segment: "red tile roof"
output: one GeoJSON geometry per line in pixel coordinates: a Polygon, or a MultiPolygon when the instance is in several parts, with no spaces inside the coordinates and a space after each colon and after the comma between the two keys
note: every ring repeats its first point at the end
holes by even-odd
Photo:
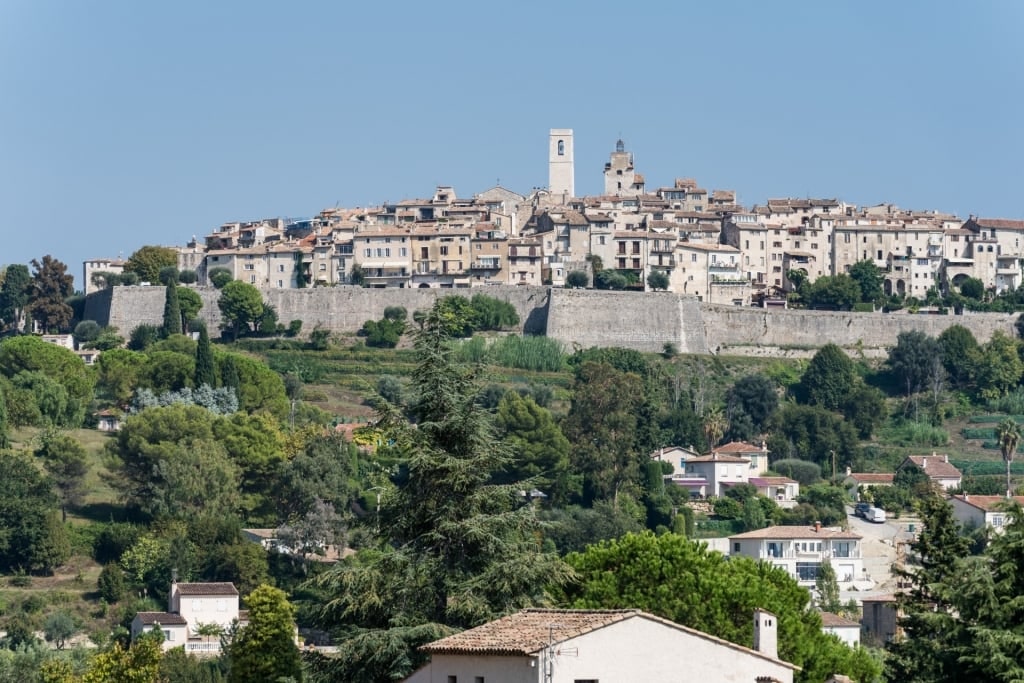
{"type": "MultiPolygon", "coordinates": [[[[1003,505],[1009,502],[1005,496],[995,495],[955,495],[952,497],[961,501],[978,509],[986,512],[998,510],[1003,505]]],[[[1024,506],[1024,496],[1013,496],[1012,500],[1024,506]]]]}
{"type": "Polygon", "coordinates": [[[766,453],[768,450],[763,450],[761,446],[756,445],[743,441],[733,441],[729,443],[712,449],[712,452],[721,454],[724,453],[766,453]]]}
{"type": "Polygon", "coordinates": [[[638,610],[584,610],[526,609],[519,612],[422,646],[421,651],[433,654],[454,654],[528,656],[541,652],[550,644],[560,643],[601,628],[634,618],[647,619],[734,650],[798,670],[796,666],[768,656],[762,653],[638,610]]]}
{"type": "Polygon", "coordinates": [[[855,479],[858,483],[873,484],[892,484],[895,476],[893,473],[852,473],[847,477],[855,479]]]}
{"type": "Polygon", "coordinates": [[[830,627],[834,628],[839,627],[851,627],[860,628],[859,622],[855,622],[830,612],[820,612],[823,627],[830,627]]]}
{"type": "Polygon", "coordinates": [[[163,612],[138,612],[136,616],[138,617],[143,625],[152,625],[156,624],[167,625],[188,625],[187,620],[179,614],[163,612]]]}
{"type": "Polygon", "coordinates": [[[932,479],[952,479],[962,477],[962,473],[954,466],[948,462],[948,455],[938,455],[933,453],[931,456],[908,456],[904,463],[911,462],[926,473],[932,479]]]}

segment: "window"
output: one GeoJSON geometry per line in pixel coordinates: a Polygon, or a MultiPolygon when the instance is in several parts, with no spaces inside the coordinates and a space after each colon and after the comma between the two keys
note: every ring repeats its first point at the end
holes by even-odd
{"type": "Polygon", "coordinates": [[[325,271],[327,270],[327,266],[325,263],[321,263],[320,265],[319,263],[319,271],[325,271]]]}
{"type": "Polygon", "coordinates": [[[364,256],[368,258],[372,256],[372,249],[368,248],[364,248],[364,256]]]}
{"type": "Polygon", "coordinates": [[[691,255],[691,261],[693,262],[697,262],[698,258],[696,253],[695,253],[691,255]]]}
{"type": "Polygon", "coordinates": [[[836,557],[846,558],[851,557],[850,550],[850,542],[840,542],[835,544],[834,549],[834,553],[836,557]]]}
{"type": "Polygon", "coordinates": [[[256,282],[256,275],[254,274],[250,276],[250,282],[251,284],[255,284],[256,282]]]}
{"type": "Polygon", "coordinates": [[[283,280],[278,280],[277,283],[278,288],[283,288],[284,284],[283,285],[283,280]]]}
{"type": "Polygon", "coordinates": [[[635,269],[639,269],[641,268],[640,259],[636,258],[632,259],[632,268],[635,269]]]}
{"type": "Polygon", "coordinates": [[[452,675],[448,675],[450,676],[447,676],[447,683],[457,683],[457,676],[452,675]]]}
{"type": "Polygon", "coordinates": [[[448,255],[448,247],[446,246],[441,246],[440,249],[440,255],[444,256],[448,255]]]}
{"type": "Polygon", "coordinates": [[[602,235],[598,237],[598,241],[599,245],[605,245],[606,243],[606,237],[602,235]]]}
{"type": "Polygon", "coordinates": [[[282,264],[281,263],[278,267],[278,272],[284,272],[285,270],[285,266],[282,264]]]}
{"type": "Polygon", "coordinates": [[[733,552],[736,553],[740,552],[741,546],[742,545],[738,542],[734,542],[733,547],[733,552]]]}
{"type": "Polygon", "coordinates": [[[407,249],[408,248],[402,247],[399,250],[399,256],[403,257],[407,257],[408,254],[407,249]]]}
{"type": "Polygon", "coordinates": [[[564,156],[565,153],[564,142],[563,140],[559,140],[557,144],[557,152],[558,156],[564,156]]]}
{"type": "Polygon", "coordinates": [[[174,633],[173,631],[166,629],[163,630],[164,638],[167,641],[173,641],[174,639],[173,637],[174,633]]]}
{"type": "Polygon", "coordinates": [[[254,270],[254,264],[250,263],[246,263],[245,265],[244,263],[244,269],[250,271],[254,270]]]}
{"type": "Polygon", "coordinates": [[[993,527],[999,528],[1003,527],[1005,519],[1004,520],[1004,515],[1000,514],[993,514],[991,522],[993,527]]]}
{"type": "Polygon", "coordinates": [[[482,676],[475,676],[474,679],[474,683],[485,683],[485,678],[482,676]]]}
{"type": "Polygon", "coordinates": [[[820,563],[802,562],[796,562],[796,573],[800,581],[816,581],[820,568],[820,563]]]}

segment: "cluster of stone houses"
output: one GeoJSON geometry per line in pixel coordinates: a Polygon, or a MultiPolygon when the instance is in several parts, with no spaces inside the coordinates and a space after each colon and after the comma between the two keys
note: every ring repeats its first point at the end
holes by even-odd
{"type": "MultiPolygon", "coordinates": [[[[620,139],[604,170],[604,194],[575,197],[572,130],[552,129],[549,142],[549,186],[524,196],[499,185],[468,198],[459,197],[451,186],[439,186],[430,198],[410,199],[364,208],[329,208],[310,219],[274,219],[227,223],[179,248],[179,268],[197,271],[201,285],[213,268],[226,268],[234,278],[267,289],[362,283],[368,287],[463,288],[493,284],[564,285],[569,272],[605,269],[622,273],[646,289],[648,275],[659,270],[668,277],[668,289],[709,303],[747,305],[754,301],[766,302],[794,288],[787,274],[798,271],[809,279],[848,272],[857,261],[869,260],[884,271],[884,293],[924,298],[931,286],[943,290],[973,276],[996,292],[1018,287],[1022,278],[1024,221],[970,217],[967,221],[936,211],[907,211],[890,204],[860,208],[836,199],[776,199],[748,208],[738,203],[735,190],[705,190],[693,178],[678,178],[669,186],[649,188],[620,139]]],[[[93,272],[122,270],[123,260],[93,259],[84,263],[85,289],[90,292],[93,272]]]]}

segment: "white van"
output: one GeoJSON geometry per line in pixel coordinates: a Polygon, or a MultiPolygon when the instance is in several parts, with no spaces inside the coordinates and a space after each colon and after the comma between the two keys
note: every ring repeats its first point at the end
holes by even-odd
{"type": "Polygon", "coordinates": [[[871,507],[865,514],[865,520],[875,523],[884,523],[886,520],[886,513],[883,508],[871,507]]]}

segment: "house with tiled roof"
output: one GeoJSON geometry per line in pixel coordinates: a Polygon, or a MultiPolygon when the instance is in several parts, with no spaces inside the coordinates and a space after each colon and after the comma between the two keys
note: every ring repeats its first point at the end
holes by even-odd
{"type": "Polygon", "coordinates": [[[847,645],[851,647],[857,647],[860,642],[861,623],[860,623],[830,612],[821,612],[820,615],[822,623],[822,631],[836,636],[847,645]]]}
{"type": "Polygon", "coordinates": [[[960,488],[962,480],[962,473],[950,463],[947,453],[940,455],[933,452],[931,456],[908,456],[897,468],[897,472],[908,467],[915,467],[925,472],[935,484],[946,490],[960,488]]]}
{"type": "Polygon", "coordinates": [[[186,653],[200,655],[207,654],[212,655],[220,652],[220,640],[197,634],[202,625],[215,625],[226,631],[234,622],[244,626],[248,619],[248,611],[239,609],[239,594],[232,582],[181,583],[174,581],[171,585],[167,612],[139,612],[131,623],[131,636],[133,640],[143,633],[156,629],[162,630],[164,635],[163,647],[165,651],[177,647],[184,647],[186,653]]]}
{"type": "Polygon", "coordinates": [[[778,658],[777,618],[770,613],[757,609],[754,614],[754,648],[742,646],[639,610],[583,610],[527,609],[433,642],[420,649],[431,656],[429,662],[406,679],[407,683],[579,683],[583,681],[643,681],[647,683],[675,683],[682,680],[727,681],[773,681],[791,683],[799,668],[778,658]]]}
{"type": "Polygon", "coordinates": [[[851,497],[855,500],[859,500],[859,491],[869,489],[876,486],[892,486],[895,475],[894,473],[854,473],[848,466],[843,483],[844,487],[849,491],[851,497]]]}
{"type": "Polygon", "coordinates": [[[760,445],[742,441],[732,441],[711,449],[711,454],[728,455],[744,458],[750,461],[751,475],[759,475],[769,470],[768,457],[769,453],[766,442],[762,441],[760,445]]]}
{"type": "Polygon", "coordinates": [[[824,563],[831,564],[840,586],[848,587],[867,580],[864,571],[861,544],[862,536],[855,532],[834,528],[827,528],[817,524],[813,526],[797,525],[774,526],[729,536],[730,556],[739,556],[767,562],[785,570],[802,585],[813,586],[824,563]]]}
{"type": "Polygon", "coordinates": [[[1014,496],[1010,498],[998,495],[986,495],[960,494],[952,496],[949,500],[956,518],[964,526],[970,528],[977,528],[988,527],[998,532],[1002,531],[1004,526],[1011,520],[1007,509],[1015,503],[1024,506],[1024,496],[1014,496]]]}
{"type": "Polygon", "coordinates": [[[729,454],[712,453],[687,460],[685,479],[673,478],[673,484],[689,489],[691,494],[702,497],[723,495],[726,488],[734,485],[747,483],[750,475],[750,460],[729,454]]]}

